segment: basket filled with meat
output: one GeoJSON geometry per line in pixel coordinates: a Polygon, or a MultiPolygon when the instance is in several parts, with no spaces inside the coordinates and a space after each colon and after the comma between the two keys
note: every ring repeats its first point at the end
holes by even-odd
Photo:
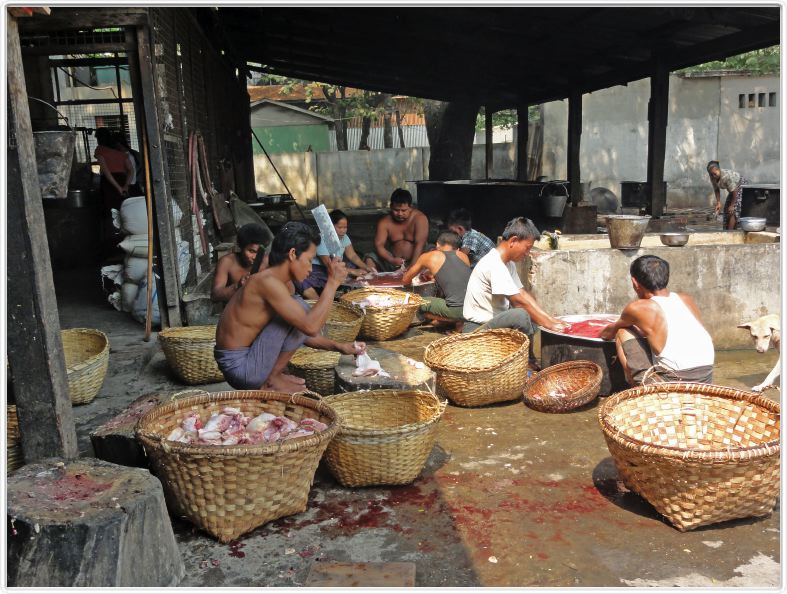
{"type": "Polygon", "coordinates": [[[379,341],[389,340],[405,332],[413,321],[415,314],[424,301],[420,295],[395,289],[371,287],[351,291],[343,295],[339,300],[343,303],[359,308],[364,312],[364,316],[360,331],[361,337],[379,341]]]}
{"type": "Polygon", "coordinates": [[[272,520],[304,511],[315,472],[323,452],[339,429],[340,421],[335,410],[320,399],[315,400],[306,393],[292,395],[265,391],[237,391],[207,394],[184,398],[154,408],[142,417],[136,426],[136,436],[143,446],[153,471],[161,481],[172,512],[187,519],[222,542],[227,542],[272,520]]]}
{"type": "MultiPolygon", "coordinates": [[[[359,308],[337,301],[332,304],[330,312],[322,330],[322,334],[327,337],[338,342],[351,342],[355,340],[359,334],[364,317],[364,313],[359,308]]],[[[316,303],[316,300],[306,300],[311,307],[316,303]]]]}

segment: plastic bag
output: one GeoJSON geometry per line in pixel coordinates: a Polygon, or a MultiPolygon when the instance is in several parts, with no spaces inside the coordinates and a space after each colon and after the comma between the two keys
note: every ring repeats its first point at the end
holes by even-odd
{"type": "MultiPolygon", "coordinates": [[[[139,283],[139,290],[133,304],[131,314],[134,319],[140,323],[145,324],[147,305],[147,279],[145,278],[139,283]]],[[[160,314],[157,296],[157,281],[159,278],[154,270],[154,281],[153,285],[151,306],[152,310],[152,325],[160,325],[160,314]]]]}

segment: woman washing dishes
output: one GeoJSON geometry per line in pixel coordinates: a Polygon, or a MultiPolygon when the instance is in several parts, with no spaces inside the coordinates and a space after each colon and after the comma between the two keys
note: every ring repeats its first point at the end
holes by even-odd
{"type": "Polygon", "coordinates": [[[740,217],[742,196],[742,186],[749,182],[736,171],[725,169],[721,169],[718,161],[710,161],[707,166],[707,170],[714,190],[716,200],[715,211],[717,214],[721,211],[720,190],[725,188],[728,192],[723,211],[724,221],[724,229],[731,230],[735,228],[740,217]]]}

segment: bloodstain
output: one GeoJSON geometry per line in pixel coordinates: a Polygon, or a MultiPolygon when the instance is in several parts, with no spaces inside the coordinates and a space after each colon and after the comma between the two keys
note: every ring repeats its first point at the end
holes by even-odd
{"type": "Polygon", "coordinates": [[[109,489],[113,486],[113,482],[101,483],[96,481],[90,476],[83,474],[76,474],[72,475],[66,475],[54,481],[41,484],[41,492],[56,501],[85,501],[94,498],[101,493],[109,489]]]}
{"type": "Polygon", "coordinates": [[[568,544],[570,544],[563,536],[561,532],[560,531],[556,531],[547,541],[554,542],[568,544]]]}
{"type": "Polygon", "coordinates": [[[245,547],[245,544],[239,541],[231,541],[229,544],[230,556],[238,558],[243,558],[246,556],[245,552],[241,551],[241,548],[245,547]]]}
{"type": "Polygon", "coordinates": [[[612,322],[610,320],[602,319],[589,319],[569,324],[568,328],[562,331],[564,334],[581,337],[590,338],[599,338],[602,330],[612,322]]]}
{"type": "Polygon", "coordinates": [[[531,531],[529,531],[524,534],[525,537],[530,539],[533,540],[538,540],[539,538],[539,536],[531,531]]]}
{"type": "Polygon", "coordinates": [[[541,552],[537,552],[539,553],[536,553],[537,558],[541,560],[545,560],[549,558],[549,556],[545,553],[541,552]]]}

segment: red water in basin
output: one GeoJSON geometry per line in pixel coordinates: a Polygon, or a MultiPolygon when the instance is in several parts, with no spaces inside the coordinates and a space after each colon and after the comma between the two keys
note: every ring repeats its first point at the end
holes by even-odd
{"type": "Polygon", "coordinates": [[[571,323],[563,332],[564,334],[588,338],[600,338],[601,331],[612,322],[603,318],[601,319],[590,319],[571,323]]]}

